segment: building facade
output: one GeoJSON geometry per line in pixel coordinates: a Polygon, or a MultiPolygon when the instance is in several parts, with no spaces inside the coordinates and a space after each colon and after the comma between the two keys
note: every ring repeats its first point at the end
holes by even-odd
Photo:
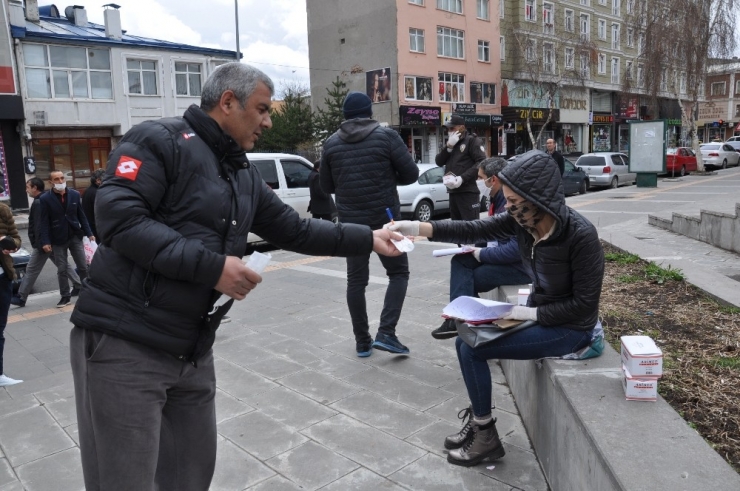
{"type": "Polygon", "coordinates": [[[732,136],[740,135],[740,62],[733,61],[728,63],[717,64],[710,67],[706,80],[703,93],[704,99],[698,106],[697,130],[699,140],[706,142],[717,140],[724,141],[732,136]]]}
{"type": "Polygon", "coordinates": [[[28,207],[24,189],[24,180],[35,174],[45,180],[51,171],[63,171],[67,177],[69,186],[82,191],[89,185],[91,172],[106,165],[108,154],[128,129],[142,121],[183,114],[189,105],[199,103],[201,87],[207,77],[218,65],[236,59],[236,52],[196,47],[129,35],[122,30],[119,10],[109,7],[104,11],[105,25],[89,24],[84,6],[67,7],[62,14],[54,5],[39,7],[34,0],[26,0],[24,9],[16,0],[9,0],[10,33],[15,41],[14,53],[19,94],[22,98],[24,116],[18,126],[25,163],[8,160],[8,174],[16,184],[11,183],[11,201],[14,207],[28,207]]]}
{"type": "Polygon", "coordinates": [[[417,162],[431,162],[446,138],[445,120],[453,113],[462,115],[468,128],[486,141],[487,153],[492,156],[499,152],[497,134],[502,121],[500,113],[500,72],[498,34],[498,3],[487,0],[378,0],[371,2],[356,0],[307,0],[309,55],[311,70],[311,91],[315,106],[320,104],[332,82],[338,77],[346,83],[349,90],[366,92],[373,101],[374,119],[398,130],[417,162]]]}

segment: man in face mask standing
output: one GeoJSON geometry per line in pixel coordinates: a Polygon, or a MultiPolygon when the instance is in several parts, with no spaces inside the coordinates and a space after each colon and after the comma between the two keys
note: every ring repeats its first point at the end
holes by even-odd
{"type": "Polygon", "coordinates": [[[449,195],[450,216],[452,220],[471,220],[478,219],[480,215],[480,196],[476,181],[478,177],[478,164],[486,158],[485,147],[481,140],[466,130],[464,119],[458,115],[452,115],[445,125],[448,129],[449,134],[446,146],[436,157],[435,161],[438,166],[445,167],[444,183],[447,188],[449,195]]]}
{"type": "Polygon", "coordinates": [[[75,190],[66,188],[66,180],[63,171],[51,171],[50,180],[53,186],[52,191],[44,194],[39,199],[41,206],[38,228],[39,242],[44,252],[53,252],[61,297],[57,307],[61,308],[69,304],[71,300],[71,293],[68,278],[68,250],[72,256],[78,270],[80,281],[84,280],[87,276],[87,267],[82,239],[86,235],[91,241],[95,240],[87,219],[82,209],[80,193],[75,190]]]}

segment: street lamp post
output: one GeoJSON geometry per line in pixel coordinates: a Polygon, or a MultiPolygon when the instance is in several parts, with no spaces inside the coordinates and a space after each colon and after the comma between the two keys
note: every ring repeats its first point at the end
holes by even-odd
{"type": "Polygon", "coordinates": [[[236,34],[236,61],[239,62],[240,60],[240,56],[239,33],[239,15],[238,0],[235,0],[235,12],[236,34]]]}

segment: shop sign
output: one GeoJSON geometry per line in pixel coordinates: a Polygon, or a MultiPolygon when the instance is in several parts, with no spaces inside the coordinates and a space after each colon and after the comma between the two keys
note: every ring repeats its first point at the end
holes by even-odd
{"type": "Polygon", "coordinates": [[[609,124],[613,123],[614,119],[613,115],[598,115],[594,114],[593,117],[593,123],[596,124],[609,124]]]}
{"type": "Polygon", "coordinates": [[[636,119],[638,116],[639,107],[638,106],[638,97],[630,97],[626,98],[620,98],[619,103],[617,114],[620,118],[636,119]]]}
{"type": "Polygon", "coordinates": [[[705,103],[700,103],[698,111],[698,119],[709,120],[716,120],[723,119],[727,117],[727,109],[724,104],[722,105],[718,105],[713,102],[707,102],[705,103]]]}
{"type": "Polygon", "coordinates": [[[472,104],[468,103],[465,104],[461,103],[452,104],[452,109],[453,113],[461,115],[466,114],[476,114],[476,104],[472,104]]]}
{"type": "Polygon", "coordinates": [[[502,126],[503,124],[503,116],[501,115],[491,115],[491,126],[496,127],[502,126]]]}
{"type": "Polygon", "coordinates": [[[507,107],[502,109],[505,120],[520,120],[525,121],[529,118],[530,122],[543,123],[548,120],[548,116],[551,112],[550,122],[558,122],[560,119],[559,109],[534,108],[522,107],[507,107]]]}
{"type": "Polygon", "coordinates": [[[513,107],[530,107],[535,106],[560,108],[561,97],[559,91],[555,92],[554,97],[545,89],[545,85],[540,86],[527,82],[504,79],[501,86],[501,103],[502,107],[506,106],[513,107]]]}
{"type": "Polygon", "coordinates": [[[682,120],[680,119],[668,119],[667,118],[666,123],[668,126],[681,126],[682,124],[682,120]]]}
{"type": "Polygon", "coordinates": [[[431,126],[441,126],[441,108],[424,106],[420,107],[414,106],[406,106],[402,105],[400,108],[400,117],[402,126],[412,126],[416,125],[431,126]]]}
{"type": "Polygon", "coordinates": [[[567,110],[580,110],[584,111],[587,110],[587,101],[582,99],[571,98],[567,98],[561,97],[560,100],[560,109],[567,110]]]}

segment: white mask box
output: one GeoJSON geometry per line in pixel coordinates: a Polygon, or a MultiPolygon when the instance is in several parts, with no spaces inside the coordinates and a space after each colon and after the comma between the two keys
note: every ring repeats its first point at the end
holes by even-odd
{"type": "Polygon", "coordinates": [[[647,376],[657,378],[662,377],[663,354],[661,350],[649,336],[621,336],[621,362],[626,367],[630,374],[637,376],[647,376]]]}
{"type": "Polygon", "coordinates": [[[657,397],[658,379],[654,377],[643,377],[632,375],[623,364],[623,374],[622,381],[626,399],[628,400],[649,401],[653,402],[657,401],[657,397]]]}

